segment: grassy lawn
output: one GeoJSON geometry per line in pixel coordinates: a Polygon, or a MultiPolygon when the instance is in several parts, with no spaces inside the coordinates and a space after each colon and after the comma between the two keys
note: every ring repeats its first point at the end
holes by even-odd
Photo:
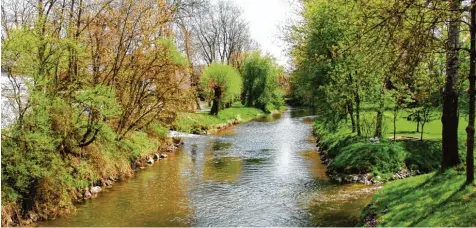
{"type": "Polygon", "coordinates": [[[440,226],[476,226],[476,185],[464,185],[465,181],[465,175],[463,171],[449,170],[443,173],[432,173],[428,174],[395,181],[387,184],[384,188],[377,192],[373,199],[371,204],[363,211],[362,216],[364,217],[370,214],[376,215],[376,221],[378,226],[404,227],[412,226],[425,226],[429,227],[440,226]]]}
{"type": "Polygon", "coordinates": [[[210,115],[207,113],[180,113],[173,126],[177,131],[193,133],[204,133],[209,130],[216,128],[217,125],[230,123],[232,121],[244,122],[249,121],[265,114],[264,112],[256,108],[246,107],[239,103],[234,103],[231,108],[227,108],[219,112],[217,116],[210,115]]]}
{"type": "MultiPolygon", "coordinates": [[[[314,126],[315,132],[319,137],[319,145],[321,149],[327,152],[327,156],[332,160],[328,167],[330,173],[353,174],[371,173],[381,177],[385,180],[391,178],[393,173],[397,172],[403,168],[407,168],[425,173],[431,172],[438,169],[441,161],[441,136],[442,126],[439,115],[434,120],[425,124],[423,141],[415,140],[401,140],[393,141],[393,113],[387,110],[384,114],[383,132],[385,136],[380,141],[380,143],[370,143],[368,139],[374,135],[376,112],[371,109],[364,109],[361,113],[361,118],[362,136],[360,137],[351,131],[351,121],[343,122],[335,131],[329,131],[323,127],[318,119],[314,126]]],[[[402,138],[420,138],[420,133],[416,131],[416,122],[407,120],[408,113],[404,111],[400,111],[396,122],[397,129],[396,133],[397,139],[402,138]]],[[[464,160],[466,136],[465,128],[467,124],[467,117],[461,117],[459,124],[459,141],[461,158],[464,160]]]]}
{"type": "MultiPolygon", "coordinates": [[[[420,132],[416,132],[417,127],[417,123],[412,121],[407,120],[407,118],[410,114],[408,111],[400,110],[397,115],[396,128],[396,136],[420,138],[420,132]]],[[[361,111],[361,123],[364,135],[368,137],[373,137],[373,132],[376,115],[376,111],[371,107],[364,106],[361,111]]],[[[435,113],[433,120],[425,124],[424,129],[423,139],[441,139],[442,127],[441,118],[440,114],[435,113]]],[[[384,113],[383,133],[385,138],[393,138],[393,112],[387,109],[384,113]]],[[[461,115],[459,123],[458,133],[460,137],[466,137],[465,129],[468,123],[467,116],[461,115]]],[[[350,120],[344,126],[346,132],[351,133],[351,123],[350,120]]],[[[421,132],[421,125],[420,130],[421,132]]]]}

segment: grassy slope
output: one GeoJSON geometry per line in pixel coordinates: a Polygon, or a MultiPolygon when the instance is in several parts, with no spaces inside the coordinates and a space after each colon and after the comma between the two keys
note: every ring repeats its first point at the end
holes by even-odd
{"type": "Polygon", "coordinates": [[[374,196],[370,207],[364,210],[363,216],[373,212],[377,214],[377,225],[382,226],[402,227],[411,226],[476,226],[476,185],[470,185],[468,186],[464,185],[465,179],[464,171],[449,170],[444,173],[434,173],[418,176],[396,181],[389,183],[374,196]],[[383,213],[385,207],[388,207],[388,213],[383,213]]]}
{"type": "MultiPolygon", "coordinates": [[[[390,111],[386,111],[383,127],[385,136],[379,144],[368,143],[368,138],[372,137],[374,126],[372,125],[362,126],[363,130],[363,137],[357,137],[356,134],[351,132],[351,122],[343,123],[335,132],[329,132],[321,126],[317,120],[315,126],[316,133],[321,136],[319,143],[321,148],[327,152],[332,161],[328,168],[331,172],[352,174],[359,173],[372,173],[387,179],[391,177],[393,172],[397,172],[401,168],[405,167],[427,173],[438,169],[441,158],[441,121],[438,119],[426,124],[424,134],[424,141],[419,141],[407,140],[394,142],[388,138],[393,138],[393,113],[390,111]]],[[[411,137],[420,138],[420,133],[416,131],[416,123],[407,120],[408,113],[400,111],[397,121],[397,137],[411,137]]],[[[467,121],[463,116],[460,120],[460,125],[459,129],[461,158],[464,159],[465,143],[464,137],[466,136],[464,129],[467,121]]],[[[375,111],[362,111],[361,118],[364,124],[373,122],[375,118],[375,111]]]]}
{"type": "Polygon", "coordinates": [[[174,124],[174,128],[178,131],[195,133],[199,133],[198,132],[215,128],[217,125],[229,123],[231,121],[236,120],[240,122],[245,122],[253,119],[266,113],[258,109],[249,107],[245,107],[239,103],[235,103],[229,108],[223,110],[216,116],[209,115],[208,113],[181,113],[178,117],[174,124]]]}

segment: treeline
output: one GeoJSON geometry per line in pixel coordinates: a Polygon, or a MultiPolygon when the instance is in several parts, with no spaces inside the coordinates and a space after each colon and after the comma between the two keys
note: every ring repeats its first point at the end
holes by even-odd
{"type": "Polygon", "coordinates": [[[462,160],[458,152],[458,123],[461,115],[468,116],[466,169],[468,184],[474,181],[474,140],[476,57],[476,35],[475,4],[457,0],[447,1],[421,1],[417,0],[388,2],[382,1],[333,1],[311,0],[302,2],[301,21],[288,27],[286,39],[292,44],[291,53],[295,70],[291,76],[292,97],[297,100],[316,109],[323,125],[330,131],[337,131],[341,122],[350,118],[353,132],[359,136],[366,132],[371,132],[371,137],[383,137],[384,112],[387,110],[392,112],[395,138],[397,115],[401,109],[411,114],[407,117],[417,123],[417,129],[423,131],[425,124],[441,115],[442,126],[442,168],[449,168],[460,164],[462,160]],[[375,112],[373,120],[362,119],[363,109],[375,112]]]}
{"type": "Polygon", "coordinates": [[[205,69],[201,78],[202,89],[206,98],[213,102],[211,109],[210,114],[217,115],[219,111],[225,107],[230,107],[233,102],[238,101],[247,106],[257,108],[269,113],[274,110],[279,110],[284,103],[282,91],[286,80],[284,76],[284,71],[282,67],[277,65],[274,58],[268,55],[263,56],[259,51],[245,52],[237,69],[229,65],[214,63],[205,69]]]}
{"type": "Polygon", "coordinates": [[[215,110],[248,96],[241,91],[244,75],[254,75],[252,81],[243,86],[254,91],[251,105],[268,111],[281,103],[278,90],[274,86],[281,71],[270,57],[249,51],[257,49],[250,38],[247,26],[238,7],[224,0],[214,3],[198,0],[181,1],[133,0],[121,1],[59,0],[17,1],[2,1],[2,79],[6,76],[6,85],[2,85],[2,91],[11,112],[2,112],[2,118],[14,119],[2,132],[2,209],[2,225],[24,224],[21,219],[31,220],[51,218],[71,210],[74,201],[82,198],[82,191],[104,179],[131,175],[131,163],[166,146],[168,130],[179,112],[192,111],[196,108],[200,96],[215,100],[215,110]],[[256,62],[262,71],[252,66],[256,62]],[[249,69],[247,74],[242,73],[242,69],[249,69]]]}
{"type": "MultiPolygon", "coordinates": [[[[10,1],[2,3],[2,70],[8,78],[10,90],[7,96],[15,112],[2,115],[15,115],[15,121],[2,131],[2,205],[14,204],[19,214],[13,224],[20,223],[22,218],[49,218],[70,210],[75,199],[82,198],[81,192],[101,179],[114,178],[131,174],[131,163],[143,155],[153,153],[164,144],[167,131],[164,126],[173,119],[177,111],[185,110],[193,95],[187,83],[190,79],[188,62],[175,46],[173,38],[173,23],[178,5],[169,4],[165,1],[52,1],[10,1]],[[39,215],[29,215],[32,211],[39,215]]],[[[15,211],[9,213],[2,212],[2,217],[8,219],[15,211]]]]}

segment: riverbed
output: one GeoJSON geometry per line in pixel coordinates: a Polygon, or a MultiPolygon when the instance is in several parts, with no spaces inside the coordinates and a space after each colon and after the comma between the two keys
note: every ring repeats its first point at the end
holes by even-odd
{"type": "Polygon", "coordinates": [[[71,215],[37,224],[41,226],[353,226],[357,224],[361,210],[369,201],[376,187],[356,184],[348,185],[338,185],[331,183],[319,158],[311,132],[312,115],[307,110],[290,108],[287,112],[261,118],[255,121],[240,124],[210,136],[186,135],[183,147],[162,160],[127,180],[120,182],[100,193],[98,197],[77,205],[77,211],[71,215]]]}

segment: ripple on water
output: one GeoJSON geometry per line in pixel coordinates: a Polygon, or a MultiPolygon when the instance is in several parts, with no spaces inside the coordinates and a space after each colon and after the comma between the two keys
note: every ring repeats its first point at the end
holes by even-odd
{"type": "Polygon", "coordinates": [[[238,125],[226,131],[210,136],[186,135],[184,147],[124,183],[118,183],[111,189],[101,193],[100,197],[80,205],[76,214],[40,224],[46,226],[314,226],[318,225],[333,226],[356,225],[359,210],[364,207],[373,190],[365,186],[355,185],[336,186],[331,183],[325,173],[325,168],[315,150],[314,139],[310,136],[312,117],[307,110],[291,110],[281,114],[238,125]]]}

